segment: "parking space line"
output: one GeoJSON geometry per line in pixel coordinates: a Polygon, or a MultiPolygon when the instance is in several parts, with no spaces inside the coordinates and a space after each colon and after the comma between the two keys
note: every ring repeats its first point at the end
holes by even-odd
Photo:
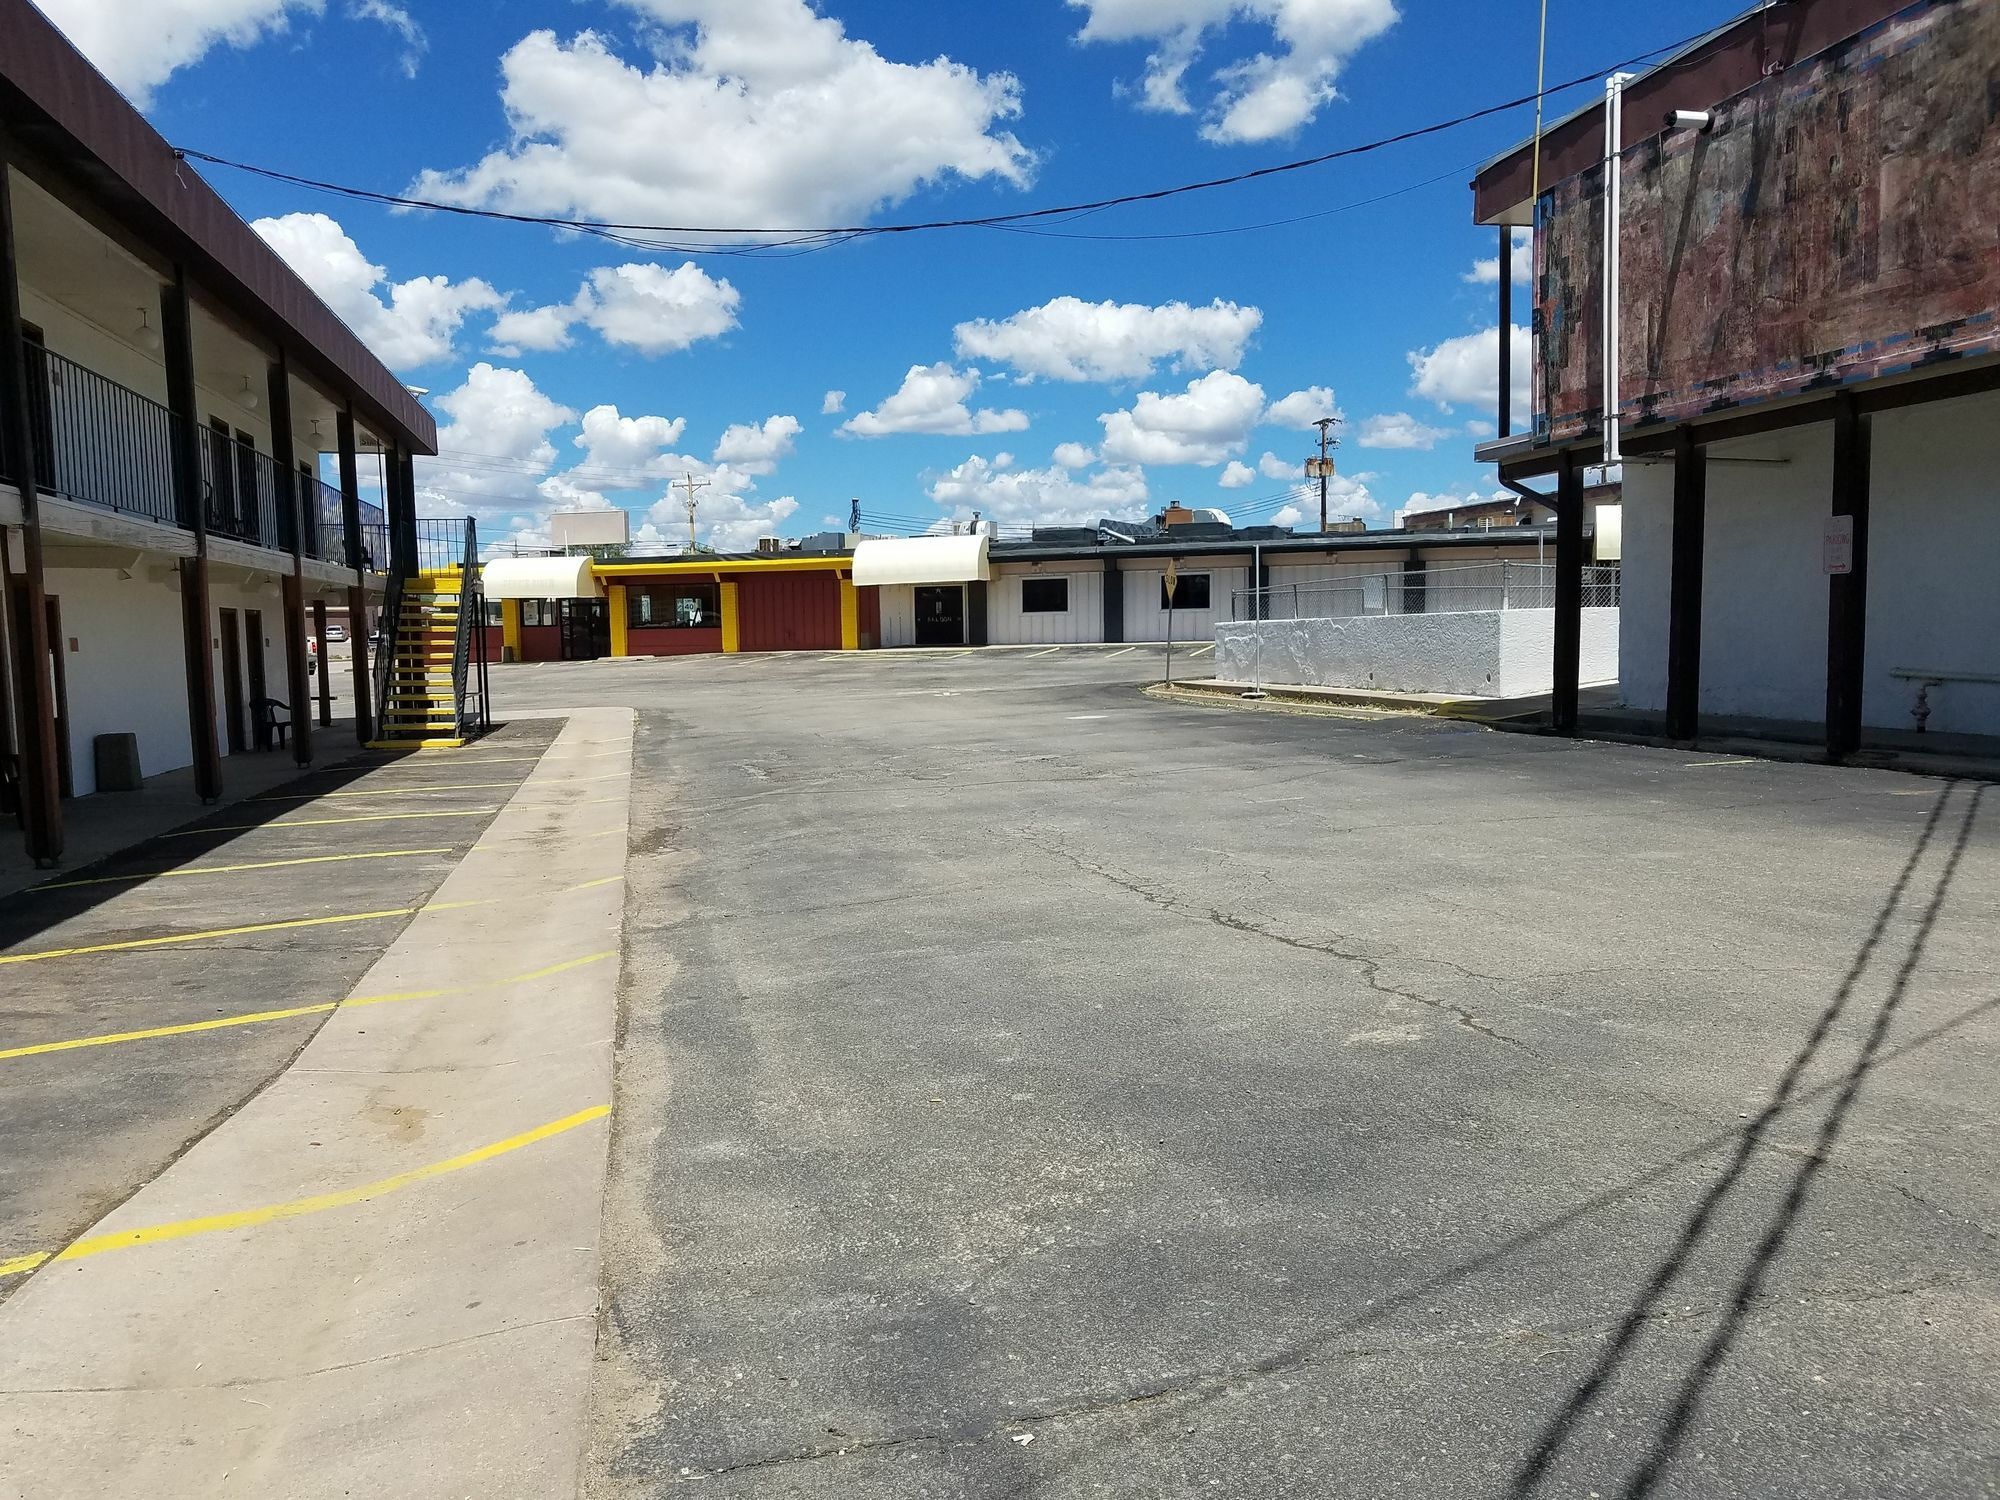
{"type": "Polygon", "coordinates": [[[228,865],[180,867],[139,873],[46,883],[29,888],[21,894],[26,894],[108,884],[240,873],[342,862],[442,855],[453,852],[450,846],[431,848],[377,851],[311,856],[228,865]]]}
{"type": "Polygon", "coordinates": [[[1761,763],[1755,758],[1733,758],[1731,759],[1714,759],[1695,762],[1683,763],[1683,768],[1702,768],[1714,766],[1724,766],[1754,765],[1761,763]]]}
{"type": "Polygon", "coordinates": [[[1104,659],[1108,660],[1115,659],[1124,655],[1131,654],[1140,648],[1135,645],[1120,650],[1109,653],[1104,659]]]}
{"type": "Polygon", "coordinates": [[[1201,657],[1210,654],[1214,649],[1214,645],[1211,643],[1189,653],[1191,659],[1201,657]]]}
{"type": "MultiPolygon", "coordinates": [[[[23,954],[0,954],[0,967],[41,961],[109,953],[131,951],[270,932],[349,924],[414,915],[427,907],[420,905],[356,913],[292,919],[189,933],[171,934],[107,943],[37,951],[23,954]]],[[[488,901],[429,903],[429,910],[451,910],[492,903],[488,901]]]]}
{"type": "Polygon", "coordinates": [[[1060,645],[1050,647],[1045,650],[1030,653],[1025,659],[1031,660],[1058,653],[1064,648],[1060,645]]]}
{"type": "Polygon", "coordinates": [[[258,824],[213,826],[176,830],[160,835],[164,838],[201,836],[206,834],[251,832],[274,828],[320,827],[347,824],[444,818],[481,817],[499,813],[497,806],[480,808],[403,813],[361,814],[333,818],[311,819],[280,819],[258,824]]]}
{"type": "Polygon", "coordinates": [[[483,1163],[602,1119],[610,1113],[610,1105],[597,1105],[448,1159],[431,1163],[370,1183],[281,1203],[85,1237],[56,1252],[36,1252],[0,1260],[0,1276],[23,1274],[45,1263],[79,1260],[102,1254],[206,1234],[254,1227],[363,1203],[413,1185],[483,1163]]]}
{"type": "Polygon", "coordinates": [[[303,1015],[325,1013],[344,1008],[356,1008],[447,997],[538,981],[618,956],[616,950],[606,950],[491,983],[385,993],[195,1022],[0,1049],[0,1060],[4,1060],[261,1024],[303,1015]]]}

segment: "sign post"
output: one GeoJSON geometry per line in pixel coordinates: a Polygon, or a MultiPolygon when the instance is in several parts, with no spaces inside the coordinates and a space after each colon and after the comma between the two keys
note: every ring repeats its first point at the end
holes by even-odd
{"type": "Polygon", "coordinates": [[[1171,686],[1171,665],[1173,640],[1174,606],[1178,581],[1177,559],[1169,557],[1163,577],[1163,587],[1166,598],[1167,612],[1167,628],[1165,674],[1165,685],[1171,686]]]}

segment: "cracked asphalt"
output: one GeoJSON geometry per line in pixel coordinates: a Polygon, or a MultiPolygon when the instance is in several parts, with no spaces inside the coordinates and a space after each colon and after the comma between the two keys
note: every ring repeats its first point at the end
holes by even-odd
{"type": "Polygon", "coordinates": [[[1504,735],[1438,720],[1206,708],[1143,696],[1157,653],[700,659],[498,670],[502,706],[627,702],[640,708],[604,1306],[585,1491],[596,1497],[1410,1496],[1948,1497],[2000,1495],[2000,1089],[2000,790],[1903,776],[1504,735]]]}

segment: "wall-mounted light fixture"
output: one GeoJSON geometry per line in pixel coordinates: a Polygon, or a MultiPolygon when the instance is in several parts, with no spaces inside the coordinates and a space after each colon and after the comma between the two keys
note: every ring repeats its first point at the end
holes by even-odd
{"type": "Polygon", "coordinates": [[[1666,120],[1666,128],[1671,131],[1678,130],[1693,130],[1704,133],[1713,127],[1714,117],[1712,111],[1674,110],[1667,113],[1666,120]]]}
{"type": "Polygon", "coordinates": [[[251,379],[247,374],[243,377],[242,388],[238,398],[239,403],[244,409],[255,412],[258,408],[260,403],[259,397],[252,387],[251,379]]]}
{"type": "Polygon", "coordinates": [[[133,333],[133,339],[138,346],[149,351],[158,351],[162,346],[161,334],[151,326],[149,310],[142,306],[137,309],[141,320],[133,333]]]}

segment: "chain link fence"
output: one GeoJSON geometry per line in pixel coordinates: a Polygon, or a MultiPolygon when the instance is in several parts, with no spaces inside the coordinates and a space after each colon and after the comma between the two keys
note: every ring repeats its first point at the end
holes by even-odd
{"type": "MultiPolygon", "coordinates": [[[[1553,608],[1556,601],[1556,569],[1553,564],[1505,561],[1365,574],[1341,578],[1233,591],[1231,618],[1236,621],[1318,619],[1399,614],[1481,612],[1553,608]]],[[[1596,564],[1583,568],[1583,608],[1616,608],[1620,603],[1621,570],[1617,564],[1596,564]]]]}

